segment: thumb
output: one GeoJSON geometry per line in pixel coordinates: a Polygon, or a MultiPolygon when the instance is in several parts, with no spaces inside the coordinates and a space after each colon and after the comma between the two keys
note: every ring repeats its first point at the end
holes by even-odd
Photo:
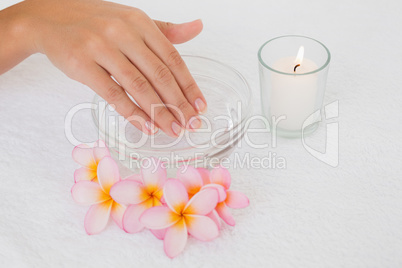
{"type": "Polygon", "coordinates": [[[180,24],[176,24],[154,20],[155,23],[161,31],[171,43],[176,44],[184,43],[192,39],[196,36],[202,31],[203,25],[201,19],[194,21],[180,24]]]}

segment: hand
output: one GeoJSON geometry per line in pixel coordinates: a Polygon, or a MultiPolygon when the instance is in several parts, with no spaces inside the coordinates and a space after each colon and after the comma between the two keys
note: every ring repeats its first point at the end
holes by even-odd
{"type": "Polygon", "coordinates": [[[197,115],[206,110],[206,101],[178,52],[172,44],[186,42],[199,34],[202,29],[202,22],[199,20],[178,25],[152,20],[142,11],[132,7],[96,0],[28,0],[16,5],[17,13],[24,17],[25,24],[31,29],[28,37],[33,42],[35,51],[46,54],[53,64],[71,78],[89,86],[110,104],[123,116],[139,129],[150,135],[156,133],[159,128],[169,135],[174,137],[179,135],[184,128],[191,130],[199,128],[201,123],[197,115]],[[138,104],[138,106],[130,99],[126,93],[130,94],[138,104]]]}

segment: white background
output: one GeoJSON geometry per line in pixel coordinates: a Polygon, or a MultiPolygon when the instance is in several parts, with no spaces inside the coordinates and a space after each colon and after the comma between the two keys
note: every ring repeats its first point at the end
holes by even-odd
{"type": "MultiPolygon", "coordinates": [[[[128,235],[111,223],[101,235],[87,236],[82,224],[87,208],[74,203],[70,194],[76,165],[71,158],[72,146],[64,135],[64,117],[75,104],[92,101],[93,92],[84,86],[71,80],[51,65],[44,55],[35,55],[0,77],[0,266],[8,267],[214,267],[402,267],[402,110],[401,106],[402,58],[402,6],[400,1],[329,1],[311,0],[274,1],[270,0],[234,1],[227,0],[181,1],[153,0],[121,1],[122,3],[139,7],[155,19],[179,22],[202,18],[204,23],[204,32],[188,44],[178,46],[179,52],[210,57],[231,65],[245,75],[252,89],[255,112],[260,114],[257,51],[262,43],[274,37],[287,34],[301,34],[315,38],[326,44],[332,55],[325,103],[339,100],[339,117],[334,121],[339,123],[339,167],[333,168],[316,159],[305,150],[299,140],[279,139],[277,148],[255,149],[245,146],[236,150],[240,155],[265,156],[270,151],[286,159],[287,169],[231,169],[233,179],[232,188],[243,191],[249,196],[251,203],[249,208],[233,211],[237,223],[236,227],[223,226],[220,237],[207,244],[191,238],[184,252],[172,261],[164,255],[162,243],[146,231],[135,235],[128,235]]],[[[84,142],[93,142],[97,137],[88,111],[79,114],[74,122],[74,134],[84,142]]],[[[318,131],[309,139],[311,146],[323,149],[325,144],[325,125],[321,125],[318,131]]],[[[252,134],[252,138],[261,142],[270,142],[270,134],[252,134]]],[[[2,0],[0,8],[11,5],[13,1],[2,0]]]]}

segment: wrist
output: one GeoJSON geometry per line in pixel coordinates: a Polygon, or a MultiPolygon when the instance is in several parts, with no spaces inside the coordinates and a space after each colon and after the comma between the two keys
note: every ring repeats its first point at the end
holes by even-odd
{"type": "Polygon", "coordinates": [[[24,10],[24,2],[20,3],[12,6],[1,11],[0,12],[0,25],[2,25],[3,30],[1,31],[2,39],[11,46],[9,47],[14,53],[19,54],[23,54],[28,56],[37,52],[38,52],[34,40],[33,35],[34,31],[31,30],[32,23],[29,21],[31,20],[24,10]]]}
{"type": "Polygon", "coordinates": [[[38,52],[32,37],[33,33],[30,29],[30,24],[21,7],[24,2],[23,2],[0,11],[0,52],[0,74],[4,73],[32,54],[38,52]]]}

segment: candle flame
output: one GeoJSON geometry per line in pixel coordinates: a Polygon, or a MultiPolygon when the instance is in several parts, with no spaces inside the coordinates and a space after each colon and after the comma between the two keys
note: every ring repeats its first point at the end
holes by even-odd
{"type": "Polygon", "coordinates": [[[299,65],[297,64],[301,65],[304,55],[304,46],[300,46],[300,48],[299,48],[295,62],[295,65],[299,65]]]}

